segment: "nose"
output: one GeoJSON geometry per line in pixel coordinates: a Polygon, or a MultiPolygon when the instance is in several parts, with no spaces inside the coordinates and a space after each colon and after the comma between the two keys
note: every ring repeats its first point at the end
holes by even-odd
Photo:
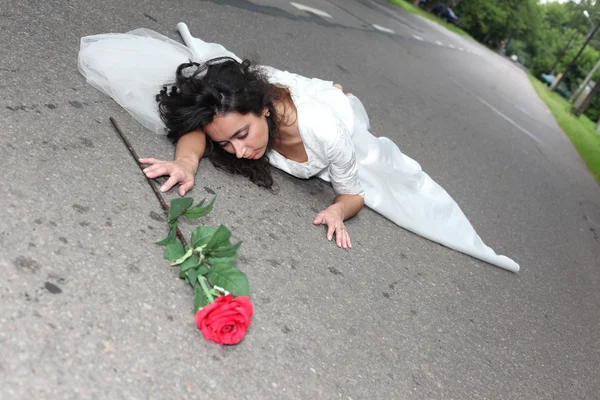
{"type": "Polygon", "coordinates": [[[246,152],[245,147],[242,142],[235,140],[234,139],[231,143],[234,148],[235,154],[237,158],[243,158],[246,152]]]}

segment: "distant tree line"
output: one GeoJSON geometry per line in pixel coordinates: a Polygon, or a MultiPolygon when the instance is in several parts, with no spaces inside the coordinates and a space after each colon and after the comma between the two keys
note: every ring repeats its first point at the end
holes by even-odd
{"type": "MultiPolygon", "coordinates": [[[[427,0],[423,2],[416,0],[415,4],[421,3],[421,7],[431,11],[440,1],[451,7],[460,20],[460,27],[478,41],[495,50],[504,52],[508,55],[516,55],[520,63],[527,67],[534,76],[538,77],[543,73],[555,75],[563,71],[577,53],[594,26],[600,23],[600,1],[592,0],[580,0],[578,4],[572,1],[566,3],[550,2],[544,4],[534,0],[427,0]]],[[[574,92],[585,77],[600,58],[600,31],[585,49],[563,81],[570,92],[574,92]]],[[[600,96],[596,96],[585,114],[596,122],[600,117],[600,96]]],[[[600,69],[591,80],[595,82],[600,76],[600,69]]]]}

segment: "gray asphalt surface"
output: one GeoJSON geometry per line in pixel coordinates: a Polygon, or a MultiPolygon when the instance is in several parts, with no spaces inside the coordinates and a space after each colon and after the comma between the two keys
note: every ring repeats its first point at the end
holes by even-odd
{"type": "Polygon", "coordinates": [[[2,280],[0,286],[0,399],[173,399],[196,398],[235,399],[469,399],[594,399],[600,390],[600,343],[598,307],[600,303],[600,190],[520,68],[480,45],[380,1],[300,0],[333,16],[326,19],[293,7],[286,1],[171,1],[145,0],[88,2],[77,0],[34,2],[0,0],[1,156],[3,167],[0,231],[2,280]],[[218,194],[215,210],[203,223],[228,225],[243,243],[239,265],[249,276],[256,313],[245,340],[236,347],[221,347],[203,339],[193,323],[193,293],[162,258],[162,250],[153,243],[165,234],[167,227],[156,199],[107,119],[114,115],[141,156],[171,158],[173,149],[164,138],[147,132],[113,101],[84,82],[76,67],[80,36],[146,27],[180,41],[174,26],[185,21],[195,36],[221,43],[239,55],[308,76],[337,81],[364,101],[375,134],[390,137],[455,198],[487,245],[521,263],[520,274],[509,273],[411,234],[367,209],[347,224],[355,248],[344,252],[325,240],[323,229],[311,226],[313,216],[332,201],[332,188],[317,180],[302,181],[275,171],[281,191],[275,196],[238,177],[227,176],[203,161],[192,196],[198,199],[218,194]],[[377,31],[374,24],[393,30],[394,34],[377,31]]]}

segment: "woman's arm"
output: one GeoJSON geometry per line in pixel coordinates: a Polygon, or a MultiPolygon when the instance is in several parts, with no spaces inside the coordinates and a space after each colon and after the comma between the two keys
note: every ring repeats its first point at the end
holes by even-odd
{"type": "Polygon", "coordinates": [[[326,159],[329,164],[327,170],[330,181],[336,194],[333,204],[317,214],[313,221],[314,225],[327,225],[327,239],[332,240],[335,234],[337,246],[341,248],[351,248],[352,246],[344,221],[349,219],[356,215],[364,205],[363,197],[365,193],[358,176],[358,164],[356,158],[354,144],[348,127],[335,111],[332,105],[318,101],[304,103],[305,111],[302,115],[310,115],[313,121],[319,121],[314,125],[312,134],[319,142],[322,152],[321,156],[326,159]]]}
{"type": "Polygon", "coordinates": [[[327,239],[331,241],[335,233],[337,247],[344,248],[352,248],[350,237],[345,226],[344,221],[349,219],[356,215],[361,210],[364,205],[364,201],[362,195],[344,194],[336,196],[333,204],[318,214],[313,221],[313,224],[318,225],[322,224],[327,225],[327,239]]]}
{"type": "Polygon", "coordinates": [[[195,178],[199,163],[204,153],[206,146],[206,137],[204,133],[200,131],[193,131],[183,136],[177,141],[174,161],[169,161],[159,160],[152,158],[143,158],[139,160],[143,164],[153,164],[144,170],[145,175],[149,178],[154,178],[166,175],[169,175],[169,179],[159,188],[162,192],[170,190],[174,185],[179,184],[180,186],[178,193],[182,196],[193,187],[195,178]]]}
{"type": "Polygon", "coordinates": [[[205,151],[206,145],[206,134],[200,131],[193,131],[183,136],[177,141],[175,153],[175,161],[188,161],[194,168],[194,174],[196,173],[198,165],[205,151]]]}
{"type": "Polygon", "coordinates": [[[355,216],[364,206],[364,200],[362,196],[358,195],[345,194],[343,195],[339,195],[335,197],[334,202],[331,206],[336,206],[340,208],[343,216],[343,222],[355,216]]]}

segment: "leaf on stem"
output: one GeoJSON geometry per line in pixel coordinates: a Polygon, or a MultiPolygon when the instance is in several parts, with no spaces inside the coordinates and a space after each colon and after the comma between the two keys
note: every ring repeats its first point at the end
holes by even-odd
{"type": "Polygon", "coordinates": [[[193,248],[197,248],[202,246],[208,244],[211,239],[213,235],[217,230],[217,228],[210,226],[201,226],[197,228],[192,232],[191,240],[191,244],[193,248]]]}
{"type": "Polygon", "coordinates": [[[205,259],[206,263],[210,265],[221,264],[229,264],[234,262],[238,257],[237,252],[235,255],[227,257],[218,257],[210,255],[208,255],[205,259]]]}
{"type": "Polygon", "coordinates": [[[198,277],[198,270],[199,269],[193,268],[188,270],[184,273],[180,271],[180,277],[185,278],[186,282],[194,286],[196,285],[196,281],[198,277]]]}
{"type": "Polygon", "coordinates": [[[212,286],[219,286],[236,296],[250,296],[248,279],[245,274],[231,264],[216,264],[211,267],[206,276],[212,286]]]}
{"type": "Polygon", "coordinates": [[[239,242],[233,245],[228,243],[222,246],[205,251],[205,256],[208,258],[229,258],[234,257],[233,260],[237,259],[237,251],[243,242],[239,242]]]}
{"type": "Polygon", "coordinates": [[[206,274],[209,270],[209,268],[204,265],[202,266],[195,267],[189,269],[184,272],[180,271],[180,278],[185,278],[186,282],[194,286],[197,284],[197,279],[201,276],[206,274]]]}
{"type": "Polygon", "coordinates": [[[183,197],[179,198],[173,199],[170,202],[170,206],[168,216],[168,221],[169,225],[175,223],[180,216],[193,204],[193,199],[190,197],[183,197]]]}
{"type": "Polygon", "coordinates": [[[208,214],[212,211],[216,197],[216,195],[209,204],[203,207],[204,201],[206,200],[203,200],[195,207],[187,209],[183,214],[183,216],[189,219],[195,219],[199,218],[208,214]]]}
{"type": "Polygon", "coordinates": [[[172,261],[172,265],[179,265],[181,264],[191,257],[193,253],[193,249],[192,248],[188,248],[186,252],[180,257],[173,262],[172,261]]]}
{"type": "Polygon", "coordinates": [[[205,252],[206,254],[209,251],[229,244],[229,240],[231,236],[231,232],[224,225],[220,225],[218,229],[214,233],[211,238],[206,247],[205,252]]]}
{"type": "MultiPolygon", "coordinates": [[[[184,273],[189,270],[193,268],[200,267],[201,263],[198,257],[194,255],[191,255],[180,264],[180,269],[182,273],[184,273]]],[[[195,279],[191,281],[195,281],[195,279]]]]}
{"type": "Polygon", "coordinates": [[[158,245],[160,245],[165,246],[175,241],[176,237],[176,227],[172,226],[166,238],[158,242],[155,243],[158,245]]]}
{"type": "Polygon", "coordinates": [[[209,300],[204,292],[204,291],[200,286],[196,286],[194,292],[194,312],[195,312],[209,304],[209,300]]]}
{"type": "Polygon", "coordinates": [[[164,254],[164,259],[172,262],[178,260],[186,254],[186,251],[183,245],[179,241],[175,240],[170,243],[165,247],[164,254]]]}

